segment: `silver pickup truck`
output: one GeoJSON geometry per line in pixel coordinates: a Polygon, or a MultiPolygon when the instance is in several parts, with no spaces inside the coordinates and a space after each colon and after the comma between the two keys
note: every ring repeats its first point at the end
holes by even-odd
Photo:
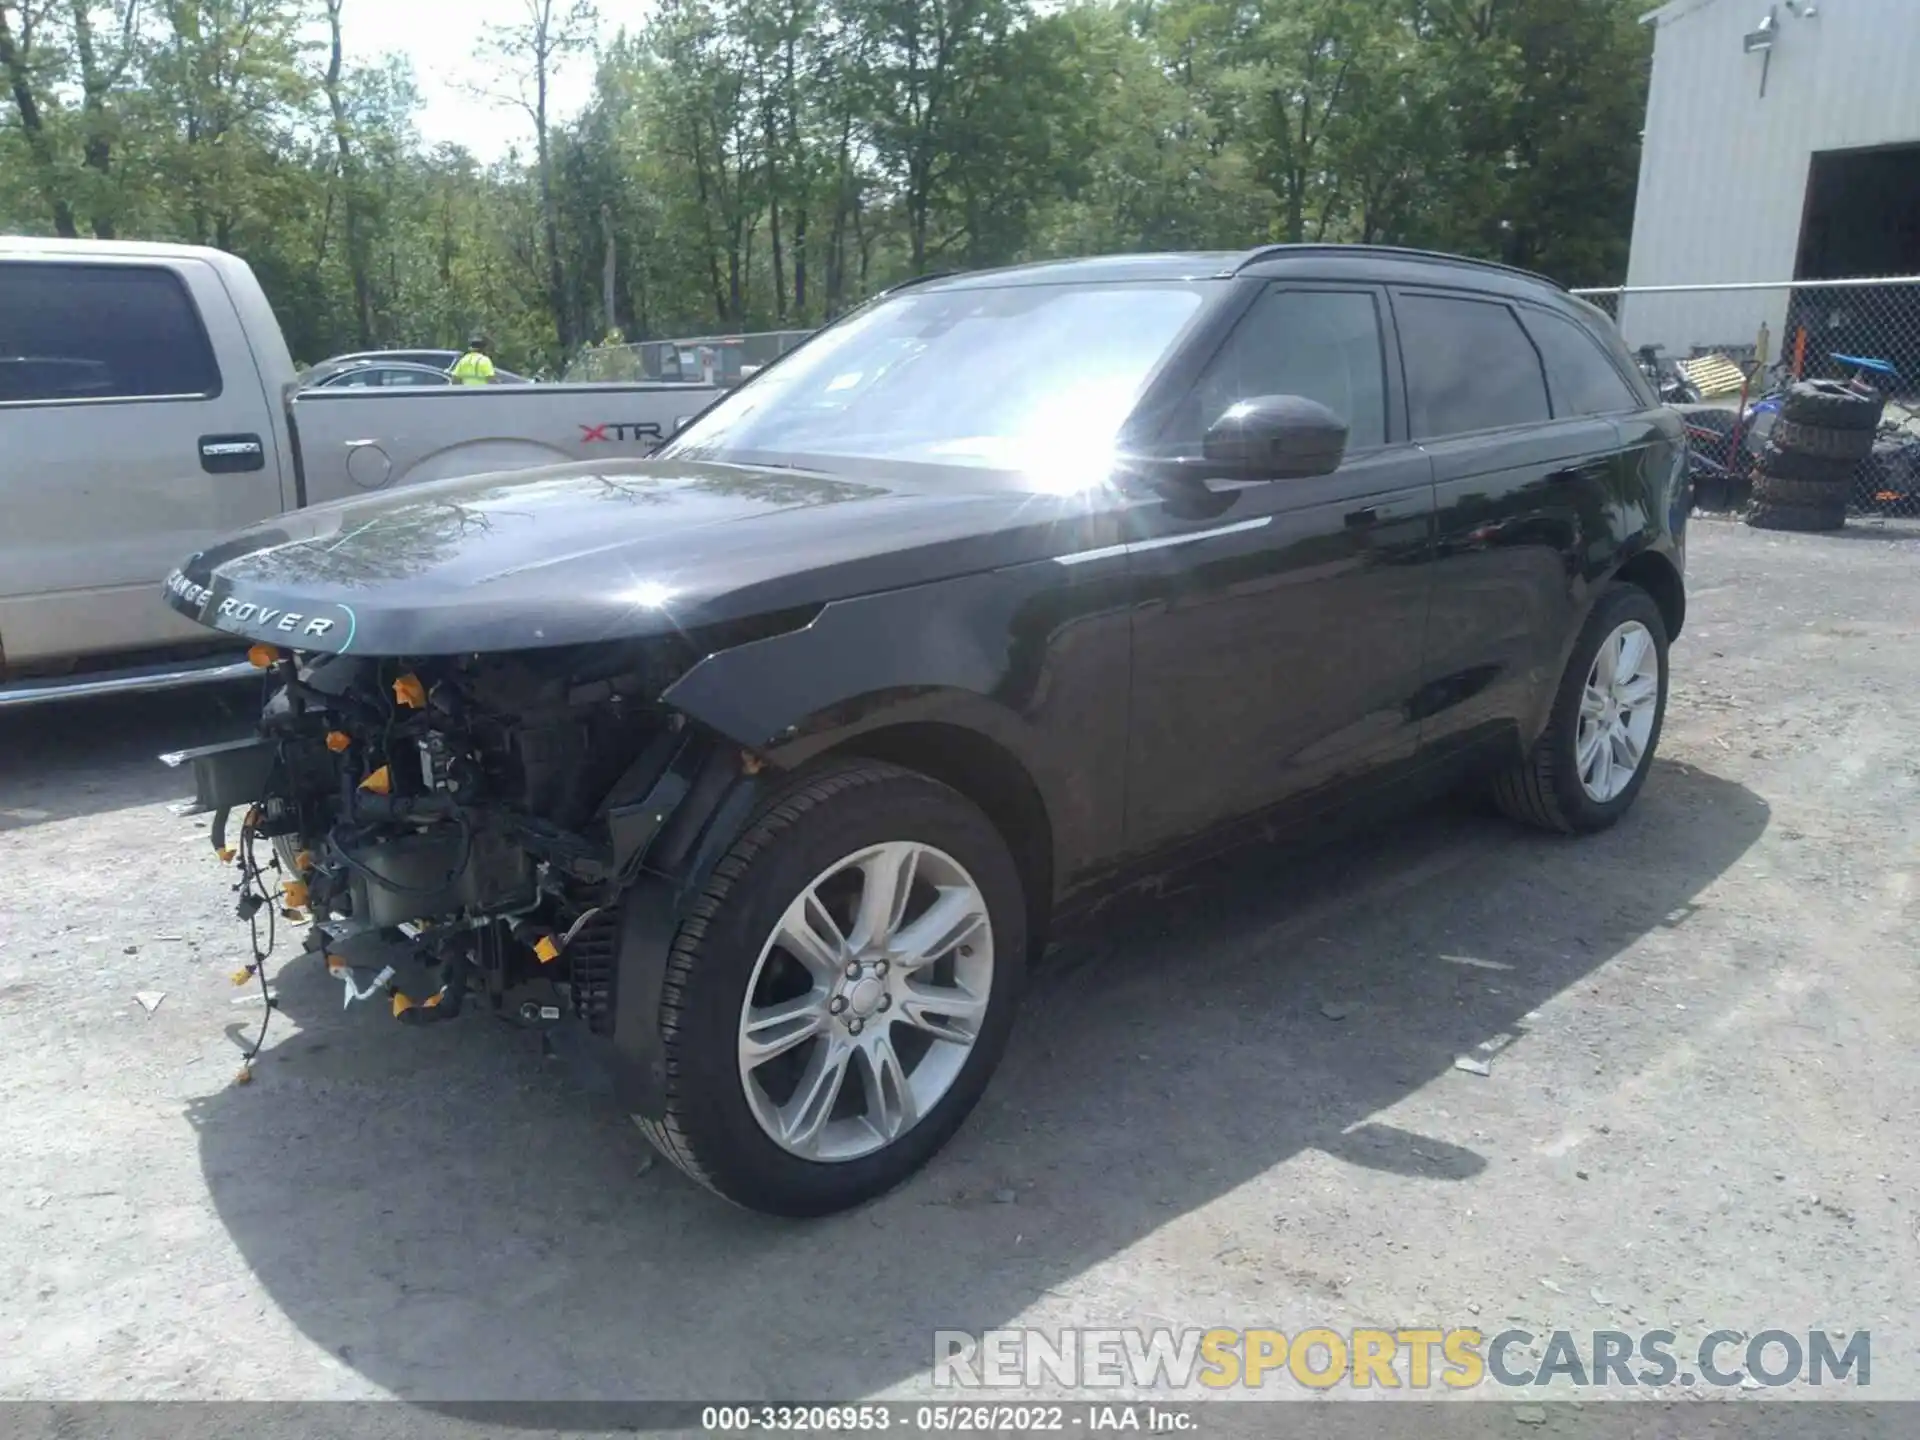
{"type": "Polygon", "coordinates": [[[295,368],[270,304],[248,265],[230,254],[189,246],[0,237],[0,708],[71,696],[226,679],[241,669],[230,651],[208,654],[208,633],[166,608],[159,583],[179,561],[217,537],[288,510],[430,480],[572,461],[645,455],[717,397],[720,389],[690,382],[294,390],[295,368]]]}

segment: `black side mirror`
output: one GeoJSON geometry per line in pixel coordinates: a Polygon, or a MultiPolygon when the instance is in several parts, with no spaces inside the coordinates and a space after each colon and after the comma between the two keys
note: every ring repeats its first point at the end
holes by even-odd
{"type": "Polygon", "coordinates": [[[1343,461],[1349,427],[1324,405],[1299,395],[1260,396],[1237,402],[1216,419],[1204,434],[1202,452],[1206,461],[1223,467],[1239,478],[1265,480],[1304,478],[1333,473],[1343,461]]]}

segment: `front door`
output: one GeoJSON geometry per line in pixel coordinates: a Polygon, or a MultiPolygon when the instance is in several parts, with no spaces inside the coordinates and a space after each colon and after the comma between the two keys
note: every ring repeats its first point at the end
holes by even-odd
{"type": "Polygon", "coordinates": [[[1180,844],[1224,820],[1323,795],[1414,750],[1418,724],[1409,707],[1419,684],[1428,598],[1433,498],[1429,458],[1404,440],[1383,296],[1370,288],[1283,284],[1264,289],[1211,361],[1155,446],[1163,452],[1197,454],[1205,426],[1236,401],[1264,395],[1302,394],[1330,406],[1350,426],[1347,459],[1335,473],[1314,478],[1217,486],[1217,513],[1202,516],[1170,505],[1148,505],[1133,513],[1133,566],[1142,602],[1135,615],[1127,841],[1134,853],[1180,844]]]}

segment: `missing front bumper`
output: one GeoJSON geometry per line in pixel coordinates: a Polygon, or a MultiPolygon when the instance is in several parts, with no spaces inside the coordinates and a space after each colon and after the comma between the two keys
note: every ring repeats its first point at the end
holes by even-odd
{"type": "Polygon", "coordinates": [[[241,807],[259,801],[266,795],[278,757],[275,745],[270,740],[255,738],[193,748],[160,755],[161,762],[172,768],[190,768],[196,790],[192,806],[183,813],[194,814],[241,807]]]}

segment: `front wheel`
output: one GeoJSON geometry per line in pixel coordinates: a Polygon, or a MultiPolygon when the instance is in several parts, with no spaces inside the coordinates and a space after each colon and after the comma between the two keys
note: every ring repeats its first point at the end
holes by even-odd
{"type": "Polygon", "coordinates": [[[1003,838],[977,807],[943,784],[891,765],[855,761],[802,778],[748,826],[684,921],[670,953],[660,1017],[667,1072],[666,1116],[638,1122],[652,1141],[689,1176],[742,1206],[785,1216],[816,1216],[862,1203],[907,1179],[949,1139],[978,1099],[1004,1050],[1021,986],[1026,948],[1025,903],[1019,874],[1003,838]]]}
{"type": "Polygon", "coordinates": [[[1524,823],[1565,833],[1592,833],[1611,826],[1630,808],[1646,777],[1660,735],[1668,686],[1668,639],[1661,611],[1646,591],[1628,583],[1615,583],[1597,601],[1569,658],[1545,729],[1526,756],[1495,782],[1494,795],[1503,812],[1524,823]]]}

